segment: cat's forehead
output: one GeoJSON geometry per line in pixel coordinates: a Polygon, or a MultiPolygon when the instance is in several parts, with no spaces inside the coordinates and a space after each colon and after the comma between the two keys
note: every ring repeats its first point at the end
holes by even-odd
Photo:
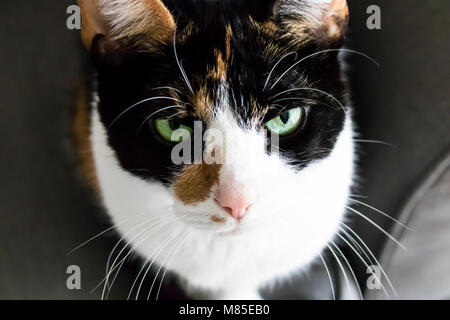
{"type": "MultiPolygon", "coordinates": [[[[229,60],[232,58],[238,58],[241,56],[252,57],[252,59],[258,58],[267,63],[275,60],[289,50],[301,50],[300,39],[294,44],[289,36],[284,34],[283,28],[269,19],[263,21],[257,20],[251,16],[223,16],[221,14],[217,20],[198,21],[189,17],[185,17],[177,23],[175,43],[179,48],[187,53],[191,53],[195,54],[197,59],[203,57],[206,63],[210,62],[213,55],[215,62],[219,62],[225,67],[224,61],[233,62],[238,62],[229,60]]],[[[307,38],[306,35],[303,40],[306,42],[307,38]]]]}
{"type": "MultiPolygon", "coordinates": [[[[301,50],[297,47],[295,56],[291,44],[276,37],[280,30],[278,26],[270,20],[258,21],[251,16],[245,17],[233,17],[220,19],[215,23],[210,25],[187,18],[178,24],[173,44],[177,53],[180,64],[187,76],[188,86],[193,91],[188,94],[190,103],[196,116],[208,122],[218,113],[227,107],[232,109],[240,119],[249,124],[260,122],[272,107],[267,101],[272,93],[267,86],[268,82],[281,75],[280,71],[289,71],[278,84],[279,88],[288,88],[285,82],[289,79],[289,86],[303,86],[307,84],[307,77],[295,69],[287,70],[301,50]],[[292,73],[296,73],[295,82],[287,77],[292,73]],[[278,70],[272,70],[278,61],[280,65],[278,70]],[[285,55],[291,55],[284,61],[280,61],[285,55]]],[[[180,85],[187,91],[186,82],[180,85]]]]}

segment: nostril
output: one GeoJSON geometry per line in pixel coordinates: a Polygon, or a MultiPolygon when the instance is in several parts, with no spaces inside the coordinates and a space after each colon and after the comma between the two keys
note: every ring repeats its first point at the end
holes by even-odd
{"type": "Polygon", "coordinates": [[[214,199],[214,200],[218,206],[219,206],[223,209],[229,214],[232,215],[232,213],[233,209],[230,207],[225,206],[220,203],[217,199],[214,199]]]}
{"type": "Polygon", "coordinates": [[[233,215],[233,209],[229,207],[222,207],[228,214],[233,215]]]}

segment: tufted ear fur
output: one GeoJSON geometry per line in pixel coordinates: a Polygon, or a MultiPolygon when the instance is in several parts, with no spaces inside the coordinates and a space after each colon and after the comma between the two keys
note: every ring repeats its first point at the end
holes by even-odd
{"type": "Polygon", "coordinates": [[[152,49],[156,49],[160,43],[164,43],[171,40],[175,27],[174,19],[170,12],[164,5],[161,0],[77,0],[82,12],[82,40],[86,48],[91,49],[94,38],[98,35],[103,35],[109,40],[116,42],[120,46],[142,46],[152,49]]]}
{"type": "Polygon", "coordinates": [[[311,36],[318,41],[326,45],[337,47],[341,45],[344,39],[344,36],[348,23],[349,14],[347,0],[279,0],[275,2],[274,9],[277,19],[288,32],[295,37],[303,38],[307,35],[311,36]]]}

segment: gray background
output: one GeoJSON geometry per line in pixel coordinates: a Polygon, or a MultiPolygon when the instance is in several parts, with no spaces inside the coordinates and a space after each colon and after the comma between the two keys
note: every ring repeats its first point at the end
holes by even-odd
{"type": "MultiPolygon", "coordinates": [[[[80,45],[78,32],[66,30],[66,7],[76,1],[58,0],[27,1],[23,0],[4,1],[0,13],[0,299],[97,299],[99,292],[89,293],[103,277],[106,259],[117,238],[113,233],[100,238],[68,257],[68,251],[108,227],[108,222],[90,192],[79,181],[71,141],[71,122],[77,85],[82,77],[86,57],[80,45]],[[66,289],[66,267],[72,263],[82,268],[82,291],[70,291],[66,289]]],[[[348,47],[367,53],[381,64],[380,69],[358,56],[349,56],[350,75],[356,118],[362,139],[382,140],[394,144],[396,148],[372,144],[360,144],[359,172],[361,177],[357,193],[369,197],[366,201],[395,216],[407,197],[429,169],[450,147],[449,124],[449,39],[448,35],[450,2],[443,0],[424,1],[416,0],[373,1],[350,1],[351,19],[348,47]],[[365,26],[367,5],[378,3],[382,10],[382,31],[369,31],[365,26]]],[[[366,222],[354,219],[357,229],[378,253],[383,246],[385,238],[366,222]]],[[[126,268],[120,277],[113,297],[123,298],[128,291],[135,269],[131,266],[126,268]]],[[[291,285],[280,289],[282,297],[295,297],[299,286],[291,285]]],[[[389,221],[365,210],[375,221],[388,228],[389,221]]]]}

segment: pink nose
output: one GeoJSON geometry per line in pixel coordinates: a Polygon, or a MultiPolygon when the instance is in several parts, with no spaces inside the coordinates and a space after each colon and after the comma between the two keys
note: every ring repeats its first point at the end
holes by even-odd
{"type": "Polygon", "coordinates": [[[244,195],[244,193],[235,190],[229,189],[223,189],[219,188],[215,195],[215,201],[226,211],[234,218],[238,221],[245,217],[245,216],[252,205],[252,203],[248,196],[244,195]]]}

